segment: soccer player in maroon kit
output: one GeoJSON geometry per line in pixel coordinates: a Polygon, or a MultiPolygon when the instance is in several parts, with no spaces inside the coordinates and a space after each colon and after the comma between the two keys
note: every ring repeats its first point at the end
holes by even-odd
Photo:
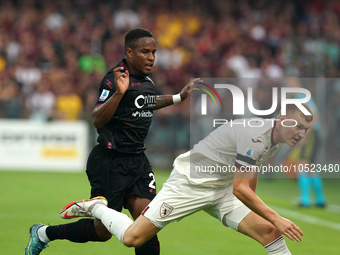
{"type": "MultiPolygon", "coordinates": [[[[156,44],[151,32],[142,28],[136,28],[128,32],[125,37],[125,58],[107,73],[101,82],[99,90],[99,97],[95,108],[92,114],[93,122],[99,135],[98,142],[89,155],[86,172],[91,185],[91,198],[103,196],[107,199],[109,208],[121,211],[123,206],[129,210],[133,218],[137,219],[143,210],[156,195],[156,185],[151,166],[144,152],[145,148],[144,142],[152,121],[153,111],[185,100],[193,89],[196,83],[201,80],[196,79],[186,84],[180,93],[175,95],[156,95],[155,85],[152,79],[151,72],[155,60],[156,44]]],[[[106,228],[99,219],[82,219],[76,222],[54,226],[46,226],[42,224],[34,224],[30,229],[30,239],[25,251],[25,255],[38,254],[46,247],[48,242],[59,239],[66,239],[73,242],[81,243],[91,241],[108,241],[112,235],[106,228]]],[[[151,240],[135,250],[137,255],[146,255],[160,254],[159,242],[156,235],[151,240]]]]}

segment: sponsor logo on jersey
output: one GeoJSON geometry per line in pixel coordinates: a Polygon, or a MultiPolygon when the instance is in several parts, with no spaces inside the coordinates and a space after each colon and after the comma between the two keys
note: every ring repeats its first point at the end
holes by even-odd
{"type": "Polygon", "coordinates": [[[164,201],[160,208],[160,216],[163,218],[168,217],[166,216],[170,215],[174,208],[166,203],[164,201]]]}
{"type": "Polygon", "coordinates": [[[141,84],[141,82],[132,82],[131,85],[131,87],[140,86],[141,84]]]}
{"type": "Polygon", "coordinates": [[[105,101],[109,94],[109,91],[104,89],[102,92],[100,98],[99,96],[99,101],[105,101]]]}
{"type": "Polygon", "coordinates": [[[138,96],[137,96],[134,102],[136,107],[139,109],[143,108],[146,104],[149,107],[155,106],[157,100],[156,99],[156,95],[151,95],[143,96],[145,95],[140,95],[138,96]]]}
{"type": "Polygon", "coordinates": [[[135,112],[133,112],[132,115],[134,117],[140,117],[145,118],[143,117],[148,118],[149,116],[149,118],[153,116],[153,113],[150,111],[140,111],[142,112],[137,111],[135,112]]]}

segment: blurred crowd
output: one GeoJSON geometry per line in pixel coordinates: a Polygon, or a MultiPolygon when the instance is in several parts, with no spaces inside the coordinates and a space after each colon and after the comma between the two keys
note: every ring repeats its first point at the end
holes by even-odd
{"type": "MultiPolygon", "coordinates": [[[[311,1],[231,0],[188,1],[170,0],[147,0],[143,1],[131,0],[74,0],[45,1],[41,0],[0,0],[0,118],[28,118],[41,121],[54,120],[71,120],[84,119],[90,121],[91,114],[98,96],[98,86],[105,73],[124,57],[124,35],[130,28],[143,27],[149,29],[154,35],[157,44],[156,63],[153,69],[153,75],[159,94],[176,94],[192,77],[209,77],[250,78],[260,82],[262,78],[273,79],[282,78],[287,76],[339,78],[340,8],[340,1],[333,0],[327,1],[315,0],[311,1]]],[[[188,146],[188,130],[182,127],[189,123],[189,101],[160,111],[156,114],[150,136],[159,144],[169,143],[175,150],[188,146]]],[[[331,84],[326,84],[325,98],[335,111],[329,118],[335,117],[334,132],[340,124],[340,84],[333,78],[331,84]]],[[[259,108],[268,109],[272,98],[266,92],[274,83],[266,82],[257,84],[261,93],[257,93],[259,108]]],[[[248,83],[244,83],[240,85],[244,90],[248,83]]]]}

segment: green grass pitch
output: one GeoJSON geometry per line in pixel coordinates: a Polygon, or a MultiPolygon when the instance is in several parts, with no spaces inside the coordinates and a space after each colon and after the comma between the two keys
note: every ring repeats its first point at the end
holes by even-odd
{"type": "MultiPolygon", "coordinates": [[[[36,172],[17,172],[1,171],[0,176],[0,241],[0,254],[23,254],[29,237],[28,229],[33,223],[39,223],[55,225],[74,221],[70,221],[59,218],[59,212],[64,205],[71,201],[89,197],[90,187],[85,173],[58,173],[36,172]]],[[[261,179],[258,185],[258,194],[267,204],[276,208],[281,215],[294,221],[305,233],[303,241],[299,243],[286,240],[292,254],[314,255],[321,254],[333,255],[340,253],[340,192],[339,187],[340,179],[324,179],[327,201],[331,206],[325,209],[313,208],[300,208],[296,207],[298,191],[296,183],[288,179],[261,179]]],[[[222,226],[220,222],[203,212],[199,212],[178,222],[170,224],[158,234],[161,244],[161,255],[184,255],[191,254],[200,255],[213,254],[217,255],[222,254],[242,255],[247,254],[266,254],[260,244],[228,228],[222,226]]],[[[51,242],[46,250],[43,250],[41,254],[51,255],[68,254],[104,254],[117,255],[134,254],[133,248],[126,248],[113,237],[110,241],[103,243],[93,243],[77,244],[62,240],[51,242]]],[[[169,171],[155,171],[158,191],[169,175],[169,171]]]]}

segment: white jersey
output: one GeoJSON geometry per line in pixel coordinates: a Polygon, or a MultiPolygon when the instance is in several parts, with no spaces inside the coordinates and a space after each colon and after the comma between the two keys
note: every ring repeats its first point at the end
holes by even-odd
{"type": "Polygon", "coordinates": [[[180,173],[187,176],[190,182],[193,184],[216,188],[224,187],[232,182],[236,168],[244,170],[248,167],[253,167],[261,164],[276,153],[281,148],[282,144],[273,144],[272,137],[272,131],[276,124],[276,119],[240,119],[229,122],[219,127],[212,132],[204,139],[194,146],[192,150],[178,156],[174,162],[174,168],[180,173]]]}

